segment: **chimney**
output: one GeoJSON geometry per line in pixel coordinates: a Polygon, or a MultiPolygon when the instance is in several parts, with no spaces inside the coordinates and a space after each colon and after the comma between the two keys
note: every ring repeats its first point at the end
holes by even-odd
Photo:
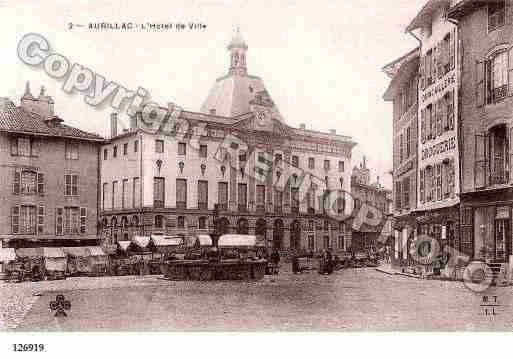
{"type": "Polygon", "coordinates": [[[300,129],[302,130],[306,130],[306,125],[303,123],[300,124],[300,129]]]}
{"type": "Polygon", "coordinates": [[[114,112],[115,113],[111,113],[110,121],[111,127],[111,138],[113,138],[117,136],[117,116],[118,114],[114,112]]]}
{"type": "Polygon", "coordinates": [[[330,129],[330,134],[336,134],[336,129],[330,129]]]}
{"type": "Polygon", "coordinates": [[[6,111],[9,109],[14,109],[15,107],[14,103],[8,98],[6,97],[0,97],[0,111],[6,111]]]}

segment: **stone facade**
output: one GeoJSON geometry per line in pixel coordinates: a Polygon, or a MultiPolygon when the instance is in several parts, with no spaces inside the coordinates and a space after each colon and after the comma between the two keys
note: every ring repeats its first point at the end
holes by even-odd
{"type": "Polygon", "coordinates": [[[21,101],[21,106],[16,106],[11,100],[3,98],[0,111],[0,166],[2,170],[0,178],[0,197],[2,201],[0,208],[0,238],[5,246],[41,246],[59,244],[63,246],[80,244],[89,245],[98,242],[98,195],[99,164],[98,160],[99,148],[103,139],[96,135],[87,133],[66,125],[53,112],[53,100],[42,92],[38,98],[33,97],[28,88],[21,101]]]}
{"type": "Polygon", "coordinates": [[[462,236],[459,250],[473,258],[495,262],[508,262],[512,253],[512,241],[511,210],[513,203],[511,165],[512,161],[513,125],[512,113],[513,107],[513,1],[501,1],[488,4],[469,1],[463,1],[450,10],[450,18],[458,21],[461,57],[461,84],[460,88],[461,106],[461,173],[462,199],[461,204],[462,236]]]}
{"type": "Polygon", "coordinates": [[[137,113],[132,120],[132,128],[118,135],[115,127],[111,140],[101,149],[101,221],[105,234],[111,241],[130,240],[134,234],[147,235],[160,233],[187,236],[213,232],[213,211],[216,204],[220,205],[220,230],[225,233],[244,233],[255,234],[264,238],[268,246],[283,249],[318,251],[329,247],[335,250],[347,250],[351,244],[351,230],[347,219],[351,215],[350,184],[351,152],[355,144],[350,137],[339,135],[333,131],[326,133],[288,126],[259,78],[247,74],[245,55],[247,46],[238,33],[228,47],[230,54],[229,74],[218,79],[202,108],[202,112],[182,111],[177,121],[156,132],[148,129],[137,113]],[[329,190],[331,195],[322,200],[329,190]]]}

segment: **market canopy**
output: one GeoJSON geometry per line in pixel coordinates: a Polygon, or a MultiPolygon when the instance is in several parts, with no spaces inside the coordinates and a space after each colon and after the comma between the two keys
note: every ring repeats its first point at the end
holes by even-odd
{"type": "Polygon", "coordinates": [[[17,256],[20,257],[39,258],[43,257],[43,252],[42,248],[17,248],[15,251],[17,256]]]}
{"type": "Polygon", "coordinates": [[[197,241],[199,241],[199,245],[202,246],[212,246],[212,239],[210,235],[202,234],[198,235],[197,236],[197,241]]]}
{"type": "Polygon", "coordinates": [[[14,248],[0,248],[0,262],[7,262],[12,261],[16,259],[16,253],[14,248]]]}
{"type": "Polygon", "coordinates": [[[254,235],[227,234],[226,234],[220,237],[218,243],[218,247],[244,247],[265,246],[261,241],[257,241],[257,237],[254,235]]]}
{"type": "Polygon", "coordinates": [[[151,235],[151,239],[154,245],[157,246],[178,246],[182,244],[183,243],[183,239],[181,237],[173,236],[155,235],[151,235]]]}
{"type": "Polygon", "coordinates": [[[107,256],[107,255],[100,246],[90,246],[86,247],[86,249],[91,257],[102,257],[107,256]]]}
{"type": "Polygon", "coordinates": [[[43,247],[43,256],[46,258],[65,258],[66,256],[62,248],[58,247],[43,247]]]}
{"type": "Polygon", "coordinates": [[[126,251],[130,245],[131,243],[131,241],[118,241],[118,244],[120,248],[122,251],[126,251]]]}
{"type": "Polygon", "coordinates": [[[146,248],[150,242],[150,237],[148,236],[133,236],[132,241],[134,244],[141,248],[146,248]]]}
{"type": "Polygon", "coordinates": [[[62,248],[64,252],[64,253],[73,257],[84,257],[88,256],[88,253],[86,247],[64,247],[62,248]]]}

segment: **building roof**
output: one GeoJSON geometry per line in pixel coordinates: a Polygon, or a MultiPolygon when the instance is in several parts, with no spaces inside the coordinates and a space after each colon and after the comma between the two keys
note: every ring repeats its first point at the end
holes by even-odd
{"type": "Polygon", "coordinates": [[[490,1],[486,1],[480,0],[482,1],[472,0],[462,0],[457,2],[454,6],[452,6],[448,13],[448,18],[459,20],[462,17],[473,11],[477,8],[487,5],[490,1]]]}
{"type": "Polygon", "coordinates": [[[0,108],[0,131],[9,132],[30,134],[46,136],[72,138],[90,141],[103,141],[104,139],[99,135],[83,131],[74,127],[63,124],[61,119],[55,116],[46,120],[40,115],[29,111],[19,106],[15,106],[13,102],[7,99],[1,99],[4,103],[0,108]]]}
{"type": "Polygon", "coordinates": [[[431,23],[434,12],[438,9],[443,6],[451,6],[451,0],[429,0],[420,11],[407,27],[405,31],[408,32],[415,30],[424,26],[431,23]]]}
{"type": "Polygon", "coordinates": [[[384,101],[392,101],[396,96],[402,85],[410,79],[413,74],[419,70],[420,58],[420,49],[418,48],[411,52],[406,56],[402,56],[402,61],[398,64],[393,77],[388,87],[383,96],[384,101]]]}
{"type": "Polygon", "coordinates": [[[412,57],[414,57],[419,56],[420,48],[421,47],[417,47],[406,54],[395,60],[383,66],[382,71],[386,74],[391,78],[393,78],[397,73],[405,62],[410,61],[412,57]]]}

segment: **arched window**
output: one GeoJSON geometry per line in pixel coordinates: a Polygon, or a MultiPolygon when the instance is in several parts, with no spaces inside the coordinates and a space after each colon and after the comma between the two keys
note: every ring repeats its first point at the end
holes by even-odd
{"type": "Polygon", "coordinates": [[[128,226],[128,221],[127,217],[123,216],[121,220],[121,225],[123,229],[126,229],[128,226]]]}
{"type": "Polygon", "coordinates": [[[329,231],[329,222],[328,220],[324,220],[324,231],[329,231]]]}
{"type": "Polygon", "coordinates": [[[177,227],[180,228],[185,228],[185,217],[183,216],[178,216],[177,219],[177,227]]]}
{"type": "Polygon", "coordinates": [[[249,227],[247,219],[243,218],[241,218],[237,223],[237,233],[240,234],[249,234],[249,227]]]}
{"type": "Polygon", "coordinates": [[[131,224],[133,228],[134,226],[136,229],[139,225],[139,221],[138,217],[134,215],[132,218],[131,224]]]}
{"type": "Polygon", "coordinates": [[[198,225],[199,229],[206,229],[207,227],[207,218],[205,217],[200,217],[198,220],[198,225]]]}
{"type": "Polygon", "coordinates": [[[156,215],[154,218],[154,227],[157,228],[162,229],[164,226],[164,217],[161,215],[156,215]]]}
{"type": "Polygon", "coordinates": [[[117,226],[117,219],[116,217],[112,217],[111,222],[111,226],[114,230],[117,226]]]}

